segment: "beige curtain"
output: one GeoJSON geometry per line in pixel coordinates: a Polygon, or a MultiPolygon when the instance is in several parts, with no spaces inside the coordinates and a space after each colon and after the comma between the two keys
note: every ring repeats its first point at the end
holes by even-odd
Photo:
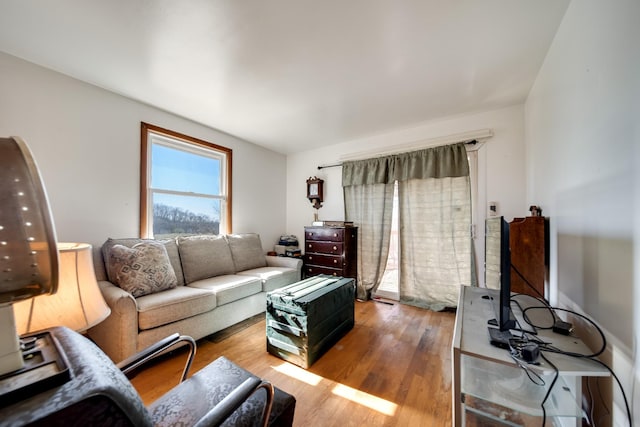
{"type": "Polygon", "coordinates": [[[373,292],[378,288],[383,276],[389,251],[389,244],[393,206],[394,184],[381,184],[354,185],[344,188],[345,206],[345,217],[348,221],[352,221],[358,225],[358,239],[357,262],[358,269],[357,292],[357,298],[364,300],[370,299],[373,292]]]}
{"type": "Polygon", "coordinates": [[[419,180],[415,179],[399,182],[399,205],[400,275],[399,289],[401,302],[435,310],[457,306],[460,284],[472,284],[472,265],[470,228],[471,218],[470,187],[468,176],[458,177],[432,178],[419,180]]]}
{"type": "Polygon", "coordinates": [[[401,301],[411,304],[438,309],[456,304],[458,288],[461,283],[471,284],[471,240],[470,235],[471,213],[468,160],[464,143],[432,148],[373,159],[343,163],[343,182],[345,201],[345,218],[359,225],[359,261],[358,296],[367,299],[380,283],[388,254],[394,181],[399,181],[401,266],[400,289],[401,301]]]}
{"type": "Polygon", "coordinates": [[[358,264],[357,297],[364,300],[371,298],[371,294],[376,290],[382,279],[389,250],[389,244],[393,206],[394,181],[388,179],[390,157],[343,163],[343,177],[345,216],[346,221],[353,221],[358,227],[358,264]]]}

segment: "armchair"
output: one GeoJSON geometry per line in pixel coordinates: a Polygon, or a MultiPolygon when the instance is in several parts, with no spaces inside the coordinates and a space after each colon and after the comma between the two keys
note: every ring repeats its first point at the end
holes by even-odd
{"type": "Polygon", "coordinates": [[[71,425],[94,426],[128,425],[135,426],[250,426],[259,425],[288,426],[292,424],[296,398],[266,383],[222,356],[185,380],[195,351],[195,342],[189,337],[174,335],[142,352],[139,358],[129,358],[117,366],[94,344],[83,336],[65,327],[56,327],[49,330],[53,335],[66,356],[71,378],[66,383],[41,392],[21,401],[0,408],[0,419],[3,425],[16,426],[26,425],[67,426],[71,425]],[[124,373],[131,374],[146,361],[180,343],[188,343],[191,349],[183,375],[183,381],[153,403],[146,407],[124,373]]]}
{"type": "Polygon", "coordinates": [[[130,379],[134,376],[135,372],[146,363],[158,356],[169,350],[181,342],[189,345],[189,353],[181,378],[180,382],[185,381],[187,377],[196,352],[196,344],[194,339],[189,336],[182,336],[177,333],[171,335],[144,349],[140,352],[127,358],[115,365],[130,379]]]}

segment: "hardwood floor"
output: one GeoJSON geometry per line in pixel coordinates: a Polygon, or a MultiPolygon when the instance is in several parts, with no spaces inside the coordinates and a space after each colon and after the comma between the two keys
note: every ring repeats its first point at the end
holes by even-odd
{"type": "MultiPolygon", "coordinates": [[[[450,312],[435,312],[396,303],[390,305],[370,301],[355,303],[355,327],[309,369],[305,370],[266,353],[264,319],[218,342],[208,339],[198,340],[198,349],[191,373],[195,372],[222,354],[249,371],[272,382],[276,386],[294,395],[297,399],[294,426],[451,426],[451,343],[455,314],[450,312]]],[[[178,383],[186,353],[178,352],[140,373],[132,381],[147,405],[178,383]]]]}

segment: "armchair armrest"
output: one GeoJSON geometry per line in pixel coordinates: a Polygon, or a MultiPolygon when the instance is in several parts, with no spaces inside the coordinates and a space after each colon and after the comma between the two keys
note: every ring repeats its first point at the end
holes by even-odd
{"type": "Polygon", "coordinates": [[[265,405],[262,415],[262,426],[267,427],[273,402],[274,390],[273,386],[267,382],[255,377],[249,377],[241,384],[224,398],[196,423],[194,427],[219,426],[239,407],[255,392],[260,388],[264,388],[267,394],[265,405]]]}
{"type": "Polygon", "coordinates": [[[128,378],[132,378],[132,373],[138,368],[179,343],[185,343],[190,346],[190,350],[187,361],[185,365],[181,379],[181,382],[185,380],[188,374],[196,352],[196,345],[195,340],[191,337],[175,333],[144,349],[138,353],[131,356],[123,360],[116,365],[128,378]]]}
{"type": "Polygon", "coordinates": [[[236,365],[222,355],[194,374],[190,378],[174,387],[147,407],[153,425],[196,425],[201,426],[218,424],[226,419],[229,424],[233,421],[243,425],[258,425],[258,408],[263,408],[262,419],[264,426],[271,418],[275,425],[291,425],[295,403],[295,399],[253,374],[236,365]],[[264,388],[266,395],[261,394],[260,388],[264,388]],[[234,395],[228,398],[229,392],[234,395]]]}

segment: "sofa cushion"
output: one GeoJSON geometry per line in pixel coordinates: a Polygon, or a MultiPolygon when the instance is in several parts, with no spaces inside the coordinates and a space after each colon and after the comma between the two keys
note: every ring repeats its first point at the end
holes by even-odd
{"type": "Polygon", "coordinates": [[[246,270],[238,273],[238,275],[245,275],[260,278],[262,282],[262,290],[268,292],[287,285],[297,282],[299,279],[299,274],[297,269],[284,267],[262,267],[260,268],[246,270]]]}
{"type": "Polygon", "coordinates": [[[234,265],[229,246],[224,236],[208,235],[197,236],[178,237],[177,241],[185,277],[185,282],[189,284],[195,281],[216,276],[234,273],[234,265]]]}
{"type": "Polygon", "coordinates": [[[191,287],[195,288],[208,290],[216,294],[217,305],[220,306],[249,296],[261,292],[262,288],[262,283],[259,278],[250,276],[234,275],[225,275],[208,278],[190,283],[187,287],[191,287]]]}
{"type": "Polygon", "coordinates": [[[231,252],[236,272],[240,272],[245,270],[263,267],[267,265],[260,238],[258,234],[252,233],[245,234],[230,234],[226,236],[231,252]]]}
{"type": "Polygon", "coordinates": [[[107,277],[110,282],[115,283],[115,277],[109,267],[109,254],[112,247],[117,244],[128,247],[132,247],[137,244],[143,242],[158,242],[164,245],[175,273],[178,285],[181,286],[185,284],[184,277],[177,245],[175,240],[171,239],[162,240],[131,238],[114,239],[110,238],[102,245],[103,258],[106,265],[106,269],[107,277]]]}
{"type": "Polygon", "coordinates": [[[217,306],[217,302],[215,293],[205,289],[192,288],[187,286],[181,286],[164,292],[148,295],[141,297],[136,300],[138,308],[138,325],[141,330],[145,330],[150,329],[197,315],[212,310],[217,306]]]}

